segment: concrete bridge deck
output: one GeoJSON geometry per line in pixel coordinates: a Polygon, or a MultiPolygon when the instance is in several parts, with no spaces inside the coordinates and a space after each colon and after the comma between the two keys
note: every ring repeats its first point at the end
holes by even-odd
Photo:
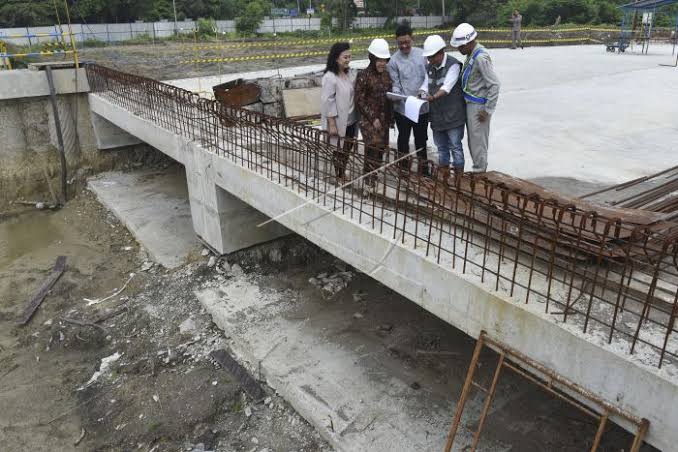
{"type": "MultiPolygon", "coordinates": [[[[423,208],[420,195],[425,186],[393,175],[380,178],[372,195],[364,196],[357,190],[342,190],[328,196],[334,156],[316,131],[269,120],[258,115],[224,110],[181,91],[151,81],[94,67],[89,70],[91,111],[182,163],[186,170],[195,233],[219,252],[228,252],[294,231],[400,293],[474,338],[483,330],[630,413],[650,420],[648,442],[668,451],[678,438],[672,427],[678,419],[673,401],[678,394],[676,370],[675,300],[665,297],[667,306],[660,308],[627,290],[676,293],[671,278],[674,269],[665,267],[648,273],[616,269],[611,258],[605,277],[593,269],[580,270],[585,264],[576,253],[568,259],[553,251],[549,254],[535,244],[531,249],[520,249],[515,223],[497,214],[484,227],[503,231],[499,241],[470,221],[460,224],[449,216],[444,199],[436,205],[446,213],[440,217],[423,208]],[[613,295],[624,291],[629,304],[620,311],[613,295]],[[293,212],[262,228],[255,227],[268,217],[274,218],[294,208],[293,212]],[[621,279],[607,277],[620,271],[621,279]],[[629,347],[636,346],[636,354],[629,354],[629,347]]],[[[348,162],[349,174],[361,174],[363,161],[356,157],[348,162]]],[[[665,249],[658,262],[666,263],[675,248],[665,249]]],[[[623,426],[630,427],[621,419],[615,419],[623,426]]]]}

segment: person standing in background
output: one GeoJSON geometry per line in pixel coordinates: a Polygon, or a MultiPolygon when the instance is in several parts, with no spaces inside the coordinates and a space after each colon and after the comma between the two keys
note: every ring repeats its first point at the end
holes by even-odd
{"type": "Polygon", "coordinates": [[[353,149],[354,141],[358,134],[358,116],[354,101],[354,88],[356,77],[356,72],[350,69],[351,55],[350,45],[346,42],[338,42],[331,47],[328,57],[324,75],[322,79],[321,100],[321,128],[327,131],[332,141],[337,145],[333,160],[337,184],[343,184],[345,177],[345,171],[350,153],[353,149]],[[343,138],[349,138],[349,140],[340,140],[343,138]]]}
{"type": "MultiPolygon", "coordinates": [[[[364,174],[373,171],[380,166],[383,156],[383,149],[389,145],[389,130],[392,120],[392,104],[386,95],[392,88],[392,83],[386,67],[390,57],[389,47],[386,40],[379,38],[373,40],[368,48],[369,60],[369,66],[358,73],[355,90],[356,102],[356,107],[360,115],[359,124],[365,146],[365,155],[364,174]]],[[[377,175],[373,174],[366,178],[366,185],[371,189],[375,187],[377,175]]]]}
{"type": "Polygon", "coordinates": [[[523,50],[521,35],[522,16],[517,9],[513,11],[512,18],[508,20],[512,23],[512,45],[511,49],[516,49],[518,44],[523,50]]]}
{"type": "MultiPolygon", "coordinates": [[[[417,96],[426,75],[425,66],[427,62],[423,55],[422,49],[413,46],[412,30],[409,24],[403,23],[397,27],[395,34],[399,49],[391,58],[387,66],[388,71],[393,84],[392,92],[404,96],[417,96]]],[[[427,164],[427,148],[429,112],[427,103],[422,108],[416,124],[404,115],[405,101],[398,101],[393,104],[395,121],[398,130],[397,149],[400,155],[409,153],[410,135],[414,135],[415,147],[419,161],[418,170],[426,176],[430,175],[430,169],[427,164]]],[[[409,160],[403,160],[399,163],[402,168],[407,168],[409,160]]]]}

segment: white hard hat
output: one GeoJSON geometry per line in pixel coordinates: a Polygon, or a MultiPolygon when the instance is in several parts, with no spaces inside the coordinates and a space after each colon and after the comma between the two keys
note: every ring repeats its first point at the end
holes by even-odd
{"type": "Polygon", "coordinates": [[[423,47],[423,56],[428,57],[432,56],[439,52],[440,50],[445,48],[446,44],[443,38],[439,35],[431,35],[426,38],[423,47]]]}
{"type": "Polygon", "coordinates": [[[388,43],[385,39],[380,38],[372,40],[368,48],[368,52],[378,58],[384,59],[388,59],[391,57],[388,43]]]}
{"type": "Polygon", "coordinates": [[[477,38],[477,33],[473,26],[467,23],[463,23],[458,25],[453,32],[451,40],[450,45],[456,48],[466,44],[472,41],[477,38]]]}

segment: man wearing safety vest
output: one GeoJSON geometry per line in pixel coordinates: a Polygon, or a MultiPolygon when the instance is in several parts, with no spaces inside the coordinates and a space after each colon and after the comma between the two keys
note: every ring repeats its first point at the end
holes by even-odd
{"type": "Polygon", "coordinates": [[[439,169],[438,176],[445,182],[449,181],[450,167],[451,162],[455,177],[455,184],[459,183],[464,170],[464,154],[462,141],[464,136],[464,126],[466,122],[466,107],[461,88],[460,77],[462,64],[457,60],[445,52],[446,42],[440,35],[432,35],[427,37],[424,43],[423,56],[427,58],[428,63],[425,67],[426,71],[425,78],[420,90],[430,104],[430,123],[433,134],[433,138],[438,150],[439,169]]]}
{"type": "Polygon", "coordinates": [[[466,104],[466,121],[469,150],[473,161],[473,172],[485,172],[488,164],[488,149],[491,118],[495,110],[499,95],[500,83],[494,71],[490,56],[485,47],[476,42],[477,33],[472,25],[464,22],[455,28],[450,44],[458,49],[466,58],[461,71],[461,86],[466,104]]]}

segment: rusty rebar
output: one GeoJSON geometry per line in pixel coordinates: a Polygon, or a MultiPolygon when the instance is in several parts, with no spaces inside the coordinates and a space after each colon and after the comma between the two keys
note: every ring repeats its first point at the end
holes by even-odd
{"type": "MultiPolygon", "coordinates": [[[[85,66],[91,91],[117,106],[200,145],[204,149],[268,179],[327,209],[330,214],[340,215],[403,245],[418,250],[426,243],[425,255],[440,265],[458,272],[477,274],[488,289],[505,291],[507,296],[529,303],[544,303],[547,314],[556,305],[566,323],[576,322],[584,332],[601,331],[608,339],[628,341],[631,350],[641,343],[655,352],[657,363],[678,362],[674,337],[678,312],[678,265],[675,258],[678,247],[678,224],[662,220],[643,221],[625,211],[616,216],[614,209],[593,210],[576,202],[542,196],[488,175],[457,174],[453,185],[438,180],[439,168],[429,161],[433,178],[428,178],[413,169],[413,161],[404,168],[391,164],[401,154],[389,147],[374,148],[359,140],[345,139],[350,146],[344,169],[346,180],[358,180],[368,168],[381,168],[368,197],[361,194],[366,182],[334,190],[336,153],[343,148],[339,142],[332,143],[327,132],[295,122],[236,107],[231,107],[168,84],[95,65],[85,66]],[[645,329],[660,328],[661,335],[643,335],[645,329]]],[[[641,194],[635,201],[646,201],[675,186],[669,182],[660,189],[641,194]]],[[[668,199],[656,205],[661,208],[673,208],[674,200],[668,199]]]]}

